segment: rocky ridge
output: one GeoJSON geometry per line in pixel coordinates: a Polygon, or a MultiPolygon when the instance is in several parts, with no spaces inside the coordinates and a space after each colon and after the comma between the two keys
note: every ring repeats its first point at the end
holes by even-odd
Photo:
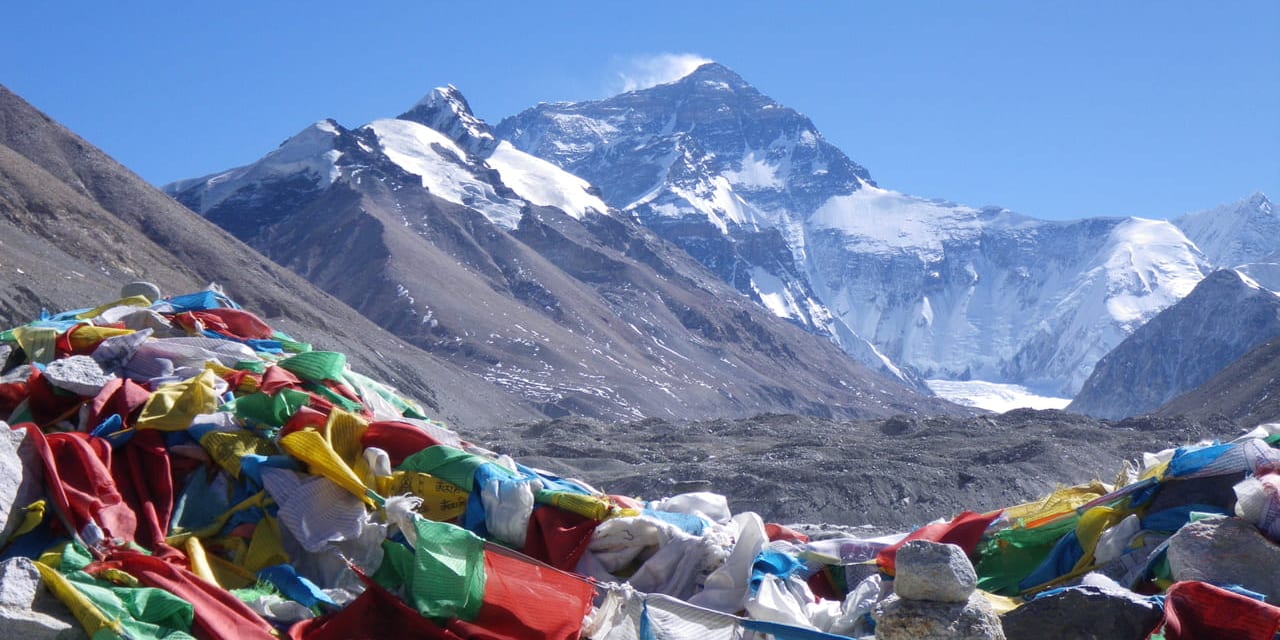
{"type": "Polygon", "coordinates": [[[1067,410],[1105,418],[1116,419],[1153,411],[1183,393],[1191,392],[1256,346],[1280,335],[1280,296],[1235,270],[1222,270],[1209,275],[1187,296],[1139,328],[1102,359],[1067,410]]]}

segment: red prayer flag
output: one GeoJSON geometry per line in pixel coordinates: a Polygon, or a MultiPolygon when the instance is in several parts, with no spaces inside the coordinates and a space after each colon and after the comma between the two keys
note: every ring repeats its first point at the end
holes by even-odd
{"type": "Polygon", "coordinates": [[[1280,608],[1203,582],[1184,581],[1173,584],[1166,592],[1164,618],[1160,627],[1166,640],[1272,640],[1280,629],[1280,608]]]}
{"type": "Polygon", "coordinates": [[[116,550],[107,561],[90,566],[85,570],[92,574],[96,567],[118,568],[134,577],[143,585],[165,590],[190,603],[194,609],[192,632],[198,638],[213,640],[277,640],[273,627],[244,603],[227,591],[200,578],[186,569],[157,558],[133,551],[116,550]]]}
{"type": "Polygon", "coordinates": [[[357,571],[367,588],[362,594],[342,609],[318,618],[300,621],[289,628],[288,637],[292,640],[383,640],[389,638],[421,638],[427,640],[462,640],[459,636],[439,626],[421,615],[398,598],[357,571]]]}
{"type": "Polygon", "coordinates": [[[876,555],[876,562],[881,571],[891,576],[895,574],[895,563],[897,550],[908,542],[915,540],[923,540],[957,545],[968,554],[972,552],[988,527],[999,515],[1000,511],[993,512],[985,515],[969,511],[965,511],[949,522],[932,524],[919,528],[897,543],[882,550],[876,555]]]}
{"type": "Polygon", "coordinates": [[[93,521],[101,528],[108,539],[134,540],[137,523],[136,516],[119,492],[110,471],[111,449],[106,442],[83,433],[57,433],[46,436],[35,424],[25,423],[14,428],[25,427],[44,465],[46,491],[60,514],[65,518],[64,524],[76,528],[72,533],[80,533],[88,522],[93,521]]]}
{"type": "Polygon", "coordinates": [[[581,515],[569,512],[550,506],[543,505],[535,508],[532,513],[526,534],[524,554],[564,571],[573,571],[582,555],[585,551],[599,522],[581,515]]]}
{"type": "Polygon", "coordinates": [[[595,592],[594,586],[583,578],[532,562],[489,547],[485,551],[485,593],[477,619],[470,622],[452,619],[445,627],[463,637],[478,640],[575,640],[579,637],[584,617],[590,609],[595,592]]]}
{"type": "Polygon", "coordinates": [[[421,429],[413,425],[394,421],[376,421],[370,423],[361,437],[361,446],[380,448],[388,453],[392,467],[397,467],[409,456],[431,446],[443,444],[433,438],[421,429]]]}

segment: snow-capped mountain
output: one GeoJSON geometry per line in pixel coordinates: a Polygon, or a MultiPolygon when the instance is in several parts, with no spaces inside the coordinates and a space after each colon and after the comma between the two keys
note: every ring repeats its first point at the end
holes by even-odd
{"type": "Polygon", "coordinates": [[[1068,410],[1103,418],[1121,418],[1152,411],[1170,400],[1203,384],[1225,367],[1252,349],[1280,335],[1280,297],[1239,272],[1228,269],[1212,273],[1197,285],[1189,295],[1161,312],[1101,359],[1068,410]]]}
{"type": "Polygon", "coordinates": [[[1069,396],[1079,389],[1099,358],[1154,315],[1187,294],[1218,262],[1207,258],[1176,224],[1142,219],[1085,219],[1069,222],[1042,221],[997,208],[976,209],[945,202],[927,201],[878,187],[866,170],[824,139],[809,118],[770,99],[723,65],[710,62],[675,82],[591,102],[540,104],[501,122],[493,131],[497,138],[554,163],[596,185],[605,200],[683,248],[727,282],[782,316],[816,333],[832,336],[846,351],[865,362],[917,372],[931,378],[973,378],[1018,383],[1069,396]]]}
{"type": "MultiPolygon", "coordinates": [[[[526,258],[489,259],[492,247],[465,237],[497,238],[467,217],[446,230],[424,210],[463,208],[546,259],[564,260],[563,251],[530,239],[561,214],[577,225],[556,232],[571,237],[585,227],[591,252],[599,244],[664,276],[681,257],[633,225],[634,221],[678,247],[714,276],[779,318],[835,343],[853,359],[919,390],[925,378],[1015,383],[1048,395],[1071,396],[1079,390],[1099,359],[1151,318],[1189,293],[1208,272],[1232,266],[1267,286],[1280,289],[1280,232],[1265,196],[1168,222],[1135,218],[1090,218],[1048,222],[995,207],[977,208],[909,196],[877,186],[868,171],[824,139],[809,118],[770,99],[723,65],[709,63],[677,81],[596,101],[540,104],[492,127],[475,116],[454,86],[434,90],[402,115],[349,130],[330,120],[317,123],[252,165],[169,186],[168,191],[215,222],[315,279],[359,308],[438,346],[459,336],[439,328],[440,314],[415,301],[427,298],[411,286],[413,267],[363,266],[367,277],[393,282],[395,295],[339,274],[316,253],[282,256],[280,247],[314,231],[307,216],[323,218],[345,207],[348,217],[332,231],[348,238],[374,209],[381,224],[398,232],[364,230],[371,237],[410,235],[427,240],[457,263],[492,280],[486,286],[531,300],[567,299],[540,279],[528,287],[526,258]],[[631,245],[623,246],[608,229],[624,229],[631,245]],[[544,209],[557,216],[530,215],[544,209]]],[[[707,331],[705,322],[690,315],[703,303],[677,304],[655,290],[654,295],[688,330],[707,331]]],[[[578,274],[555,264],[617,305],[624,296],[606,290],[602,273],[578,274]]],[[[389,265],[407,265],[400,247],[380,243],[389,265]]],[[[712,291],[697,270],[696,288],[712,291]]]]}
{"type": "Polygon", "coordinates": [[[831,192],[846,192],[873,184],[867,171],[826,141],[807,118],[770,100],[725,66],[708,63],[680,82],[627,93],[601,102],[543,104],[502,122],[497,129],[498,138],[554,163],[600,187],[606,202],[637,217],[645,225],[684,249],[719,277],[783,318],[820,335],[831,336],[860,362],[921,389],[923,382],[910,371],[899,368],[872,345],[835,319],[814,292],[803,265],[804,232],[788,212],[813,209],[831,192]]]}
{"type": "Polygon", "coordinates": [[[1209,262],[1219,268],[1238,269],[1272,291],[1280,291],[1280,216],[1264,193],[1255,193],[1241,201],[1198,212],[1186,214],[1173,221],[1201,250],[1209,262]]]}
{"type": "Polygon", "coordinates": [[[614,420],[658,416],[680,419],[780,411],[851,417],[907,412],[956,412],[959,407],[918,395],[859,366],[827,340],[802,331],[740,296],[684,253],[609,207],[587,180],[495,138],[454,87],[436,89],[403,115],[348,129],[330,120],[313,124],[253,164],[165,187],[175,198],[402,337],[522,397],[547,416],[584,415],[614,420]]]}

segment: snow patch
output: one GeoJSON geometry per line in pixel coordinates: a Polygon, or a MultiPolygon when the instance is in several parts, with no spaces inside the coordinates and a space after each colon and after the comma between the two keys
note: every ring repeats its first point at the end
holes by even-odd
{"type": "Polygon", "coordinates": [[[866,185],[853,193],[831,197],[811,215],[808,221],[813,228],[839,230],[849,237],[851,248],[858,251],[906,251],[917,252],[927,259],[940,259],[942,255],[942,240],[961,240],[976,236],[988,227],[1021,222],[1021,217],[1010,213],[1007,220],[985,219],[981,211],[965,206],[931,201],[872,186],[866,185]]]}
{"type": "Polygon", "coordinates": [[[1118,322],[1133,329],[1187,295],[1205,275],[1200,266],[1203,262],[1195,252],[1194,246],[1176,226],[1165,221],[1130,218],[1116,226],[1109,239],[1106,265],[1109,296],[1106,302],[1107,313],[1118,322]]]}
{"type": "Polygon", "coordinates": [[[476,177],[475,170],[468,162],[468,155],[451,140],[437,131],[419,123],[395,119],[381,119],[364,126],[376,135],[383,152],[391,161],[410,173],[420,177],[423,186],[435,195],[449,201],[476,209],[496,225],[508,229],[515,229],[521,217],[521,202],[509,200],[498,195],[490,184],[476,177]]]}
{"type": "Polygon", "coordinates": [[[588,193],[589,183],[563,170],[551,163],[518,150],[507,141],[502,141],[486,160],[487,164],[498,171],[504,184],[533,204],[559,208],[578,220],[593,211],[599,213],[607,212],[607,206],[597,197],[588,193]]]}
{"type": "Polygon", "coordinates": [[[733,185],[755,189],[765,189],[769,188],[780,189],[785,186],[778,174],[777,167],[768,163],[765,158],[757,157],[753,150],[744,155],[741,168],[736,171],[731,170],[723,171],[722,175],[733,185]]]}
{"type": "Polygon", "coordinates": [[[758,266],[751,270],[751,287],[761,299],[764,305],[775,315],[782,318],[801,319],[803,318],[800,308],[791,292],[787,288],[785,283],[775,275],[758,266]]]}
{"type": "Polygon", "coordinates": [[[313,124],[289,139],[255,163],[213,175],[177,181],[165,186],[166,193],[177,194],[199,184],[206,185],[198,205],[199,213],[208,212],[244,187],[296,174],[311,174],[324,186],[330,185],[340,177],[341,172],[336,163],[343,155],[333,147],[341,133],[332,121],[323,120],[313,124]]]}

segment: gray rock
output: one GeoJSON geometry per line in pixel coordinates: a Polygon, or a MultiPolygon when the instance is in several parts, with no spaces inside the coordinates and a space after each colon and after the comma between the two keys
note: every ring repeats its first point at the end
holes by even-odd
{"type": "Polygon", "coordinates": [[[0,563],[0,637],[45,640],[67,640],[87,637],[70,612],[62,603],[42,589],[42,580],[31,559],[19,557],[0,563]]]}
{"type": "Polygon", "coordinates": [[[81,396],[94,397],[112,377],[104,372],[97,362],[90,356],[76,355],[54,361],[47,366],[44,372],[46,379],[54,386],[81,396]]]}
{"type": "Polygon", "coordinates": [[[122,287],[120,295],[124,298],[139,295],[146,297],[149,301],[154,302],[160,300],[162,294],[157,286],[151,282],[141,281],[135,281],[127,284],[122,287]]]}
{"type": "Polygon", "coordinates": [[[42,583],[41,577],[34,564],[30,559],[23,557],[17,557],[0,563],[0,606],[30,608],[42,583]]]}
{"type": "Polygon", "coordinates": [[[14,369],[4,372],[4,376],[0,376],[0,382],[7,383],[24,381],[29,378],[32,370],[31,364],[23,364],[12,368],[14,369]]]}
{"type": "Polygon", "coordinates": [[[999,619],[990,604],[976,591],[964,602],[933,602],[906,600],[896,596],[891,596],[878,604],[872,615],[876,622],[875,638],[879,640],[1002,640],[1006,638],[999,619]]]}
{"type": "Polygon", "coordinates": [[[921,540],[907,542],[897,552],[894,591],[901,598],[909,600],[962,603],[967,601],[976,588],[976,573],[969,559],[961,548],[952,544],[942,544],[921,540]]]}
{"type": "Polygon", "coordinates": [[[1161,619],[1162,613],[1158,605],[1130,591],[1106,589],[1092,586],[1078,586],[1035,599],[1003,615],[1001,621],[1006,637],[1011,640],[1144,640],[1161,619]]]}
{"type": "Polygon", "coordinates": [[[21,638],[25,640],[75,640],[87,638],[81,627],[50,615],[27,609],[0,607],[0,633],[6,638],[21,638]]]}
{"type": "Polygon", "coordinates": [[[1266,596],[1268,602],[1280,602],[1280,546],[1266,539],[1255,526],[1238,518],[1222,516],[1191,523],[1183,527],[1170,538],[1167,556],[1174,581],[1198,580],[1219,585],[1237,584],[1266,596]]]}
{"type": "Polygon", "coordinates": [[[41,498],[44,493],[41,468],[35,452],[29,444],[24,444],[28,432],[24,429],[14,431],[4,421],[0,421],[0,540],[7,540],[23,519],[23,508],[41,498]]]}

